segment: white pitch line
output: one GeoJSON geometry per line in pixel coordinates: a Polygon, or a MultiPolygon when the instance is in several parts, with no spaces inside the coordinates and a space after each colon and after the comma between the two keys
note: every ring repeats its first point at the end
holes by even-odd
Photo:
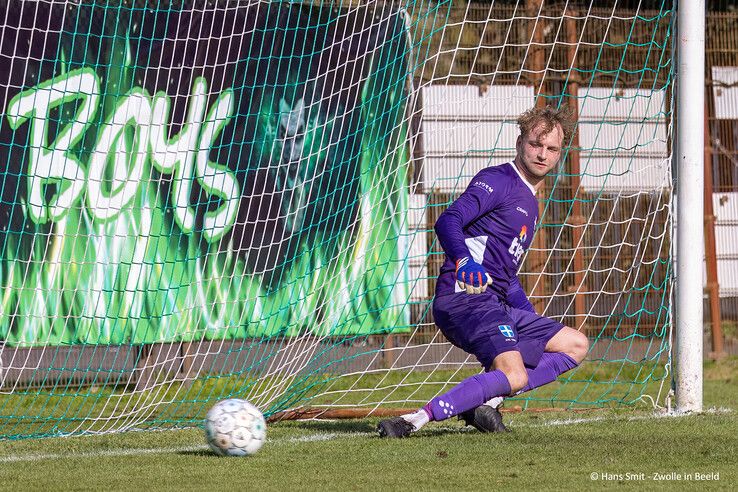
{"type": "MultiPolygon", "coordinates": [[[[332,433],[321,433],[304,436],[290,438],[283,441],[272,441],[277,444],[285,442],[287,443],[302,442],[317,442],[343,438],[366,437],[374,436],[376,433],[362,432],[336,432],[332,433]]],[[[270,443],[270,440],[266,441],[270,443]]]]}
{"type": "MultiPolygon", "coordinates": [[[[206,445],[165,448],[114,449],[63,454],[59,453],[34,454],[22,455],[0,456],[0,464],[6,463],[27,462],[73,458],[118,457],[157,454],[167,454],[189,452],[205,451],[210,448],[206,445]]],[[[338,432],[330,433],[322,432],[319,433],[279,440],[268,439],[267,442],[273,444],[283,444],[307,442],[318,442],[344,438],[365,437],[375,435],[371,433],[347,432],[338,432]]]]}
{"type": "MultiPolygon", "coordinates": [[[[681,418],[699,414],[687,414],[660,412],[655,412],[650,414],[644,415],[606,417],[600,416],[588,418],[555,419],[539,423],[518,423],[516,427],[539,427],[556,426],[571,425],[601,422],[620,422],[642,420],[657,420],[667,418],[681,418]]],[[[720,415],[733,413],[732,409],[724,407],[711,407],[701,413],[705,415],[720,415]]]]}
{"type": "Polygon", "coordinates": [[[526,424],[524,423],[518,424],[522,427],[537,427],[560,426],[573,425],[580,424],[593,423],[608,420],[603,417],[594,417],[592,418],[581,418],[561,419],[557,419],[535,424],[526,424]]]}
{"type": "MultiPolygon", "coordinates": [[[[172,448],[113,449],[62,454],[58,453],[5,456],[0,456],[0,464],[71,458],[97,458],[101,456],[116,457],[155,454],[166,454],[203,451],[210,449],[206,445],[172,448]]],[[[676,418],[688,416],[684,414],[655,413],[650,415],[632,416],[626,416],[611,418],[604,417],[557,419],[539,423],[529,423],[519,422],[513,427],[524,428],[573,425],[602,422],[625,422],[635,420],[642,420],[667,418],[676,418]]],[[[321,432],[302,436],[276,440],[267,439],[267,443],[280,445],[295,443],[328,441],[338,439],[362,438],[375,436],[374,432],[321,432]]],[[[732,409],[721,407],[717,408],[713,407],[706,410],[704,414],[716,415],[733,413],[732,409]]],[[[435,427],[435,430],[461,432],[466,430],[455,427],[435,427]]]]}
{"type": "Polygon", "coordinates": [[[203,444],[199,446],[193,446],[174,448],[150,448],[128,449],[116,449],[59,454],[59,453],[21,455],[7,456],[0,457],[0,463],[9,463],[33,461],[52,460],[67,458],[95,458],[103,456],[113,457],[142,455],[153,454],[165,454],[183,452],[191,452],[207,450],[209,448],[203,444]]]}

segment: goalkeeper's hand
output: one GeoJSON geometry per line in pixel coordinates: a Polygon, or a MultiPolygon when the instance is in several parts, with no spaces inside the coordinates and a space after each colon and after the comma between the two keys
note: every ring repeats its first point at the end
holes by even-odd
{"type": "Polygon", "coordinates": [[[488,286],[492,284],[492,279],[488,273],[484,270],[482,266],[469,257],[460,258],[456,263],[456,279],[460,288],[465,290],[469,294],[479,294],[485,292],[488,286]]]}

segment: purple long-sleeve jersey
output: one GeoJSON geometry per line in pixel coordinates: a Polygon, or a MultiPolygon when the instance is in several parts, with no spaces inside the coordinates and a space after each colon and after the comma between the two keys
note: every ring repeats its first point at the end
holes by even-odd
{"type": "Polygon", "coordinates": [[[494,280],[484,295],[495,295],[513,307],[534,311],[517,278],[517,272],[522,255],[530,246],[538,218],[538,205],[534,189],[521,175],[513,163],[507,163],[485,168],[474,177],[465,192],[444,211],[436,222],[435,230],[446,256],[436,287],[436,297],[463,291],[458,286],[455,279],[456,260],[468,256],[479,262],[494,280]]]}

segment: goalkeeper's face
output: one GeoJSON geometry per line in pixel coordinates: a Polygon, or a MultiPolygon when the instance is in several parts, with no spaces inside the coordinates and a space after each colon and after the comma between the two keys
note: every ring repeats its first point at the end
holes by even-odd
{"type": "Polygon", "coordinates": [[[532,129],[529,133],[520,135],[517,140],[516,146],[517,154],[515,163],[519,170],[528,180],[534,186],[539,184],[558,164],[562,155],[563,129],[558,124],[547,132],[544,124],[540,123],[532,129]]]}

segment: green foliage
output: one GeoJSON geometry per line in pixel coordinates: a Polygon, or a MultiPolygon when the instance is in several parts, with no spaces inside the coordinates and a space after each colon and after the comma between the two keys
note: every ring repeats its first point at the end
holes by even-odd
{"type": "Polygon", "coordinates": [[[738,339],[738,321],[731,320],[727,320],[722,322],[722,328],[723,334],[726,339],[738,339]]]}

